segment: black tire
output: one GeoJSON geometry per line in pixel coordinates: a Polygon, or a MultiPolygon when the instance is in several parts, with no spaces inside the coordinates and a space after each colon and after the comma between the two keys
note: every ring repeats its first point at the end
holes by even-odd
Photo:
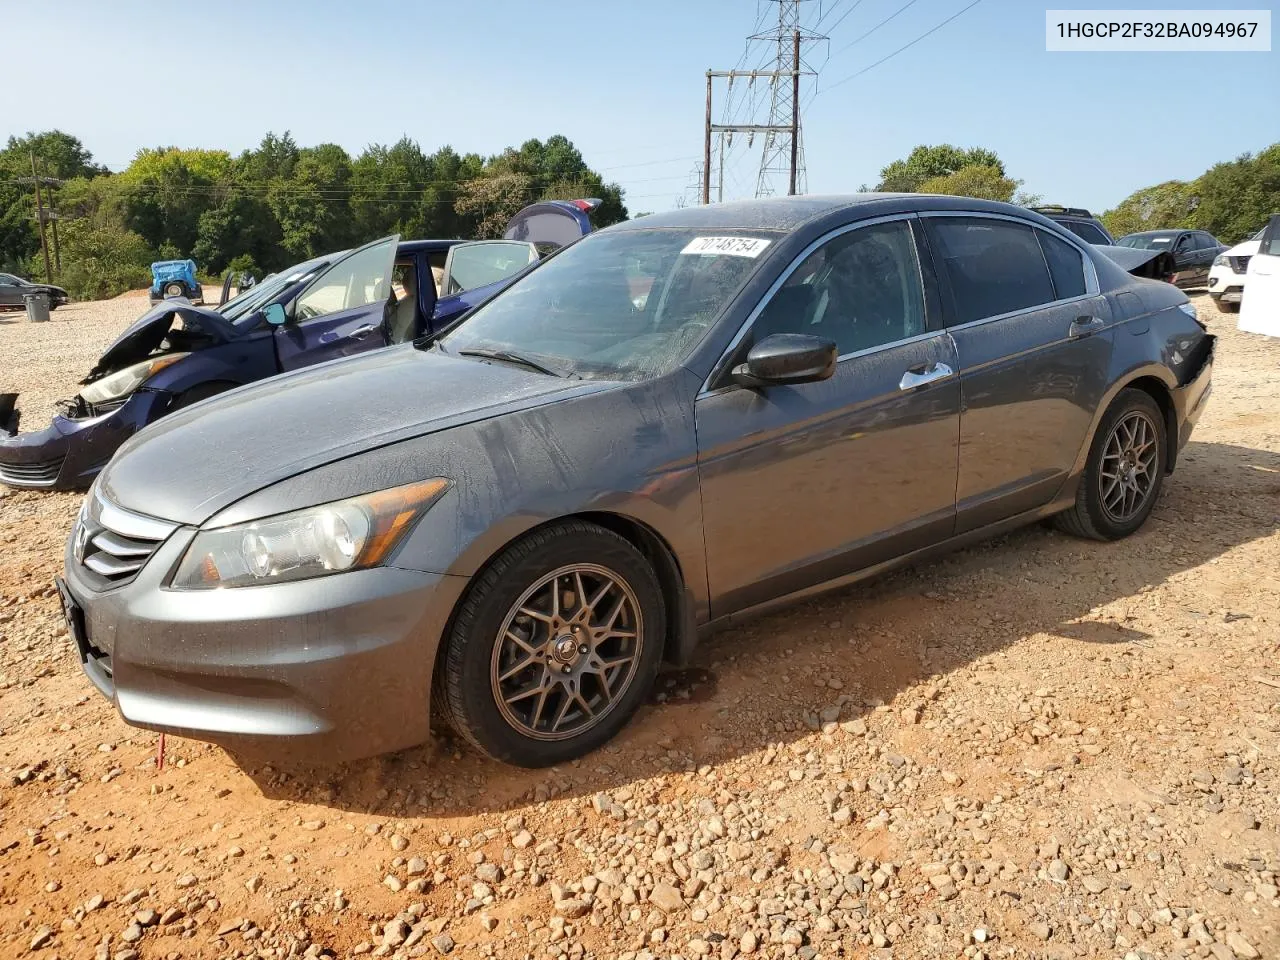
{"type": "Polygon", "coordinates": [[[165,298],[181,296],[187,296],[187,291],[185,285],[179,282],[174,281],[165,284],[162,291],[165,298]]]}
{"type": "Polygon", "coordinates": [[[1125,388],[1115,399],[1102,418],[1092,444],[1084,475],[1081,479],[1074,506],[1053,518],[1059,529],[1079,537],[1105,541],[1114,541],[1129,536],[1145,523],[1159,497],[1167,462],[1168,441],[1164,415],[1157,403],[1148,393],[1136,388],[1125,388]],[[1106,505],[1103,486],[1109,481],[1103,472],[1109,446],[1121,425],[1136,422],[1135,418],[1146,422],[1154,435],[1154,457],[1150,471],[1150,484],[1131,509],[1118,514],[1106,505]]]}
{"type": "Polygon", "coordinates": [[[1215,305],[1220,312],[1232,314],[1240,312],[1240,302],[1229,302],[1220,300],[1216,300],[1215,305]]]}
{"type": "MultiPolygon", "coordinates": [[[[659,583],[651,564],[631,543],[609,530],[581,521],[567,521],[540,529],[509,546],[474,580],[457,609],[436,667],[435,700],[445,720],[462,738],[493,759],[528,768],[544,767],[575,759],[603,745],[621,729],[644,700],[656,677],[666,633],[666,608],[659,583]],[[533,605],[527,592],[551,574],[573,565],[590,565],[629,587],[639,618],[639,651],[633,651],[629,677],[613,690],[600,717],[581,732],[558,739],[541,739],[518,728],[504,714],[494,690],[498,688],[504,629],[520,604],[533,605]]],[[[548,626],[545,641],[530,639],[543,653],[541,661],[526,668],[547,682],[544,672],[579,670],[556,665],[552,652],[557,640],[548,626]]],[[[589,680],[583,674],[577,689],[585,696],[589,680]]],[[[554,580],[550,589],[556,596],[573,596],[560,592],[554,580]]],[[[605,681],[592,679],[594,691],[605,681]]],[[[554,695],[568,697],[559,689],[554,695]]]]}

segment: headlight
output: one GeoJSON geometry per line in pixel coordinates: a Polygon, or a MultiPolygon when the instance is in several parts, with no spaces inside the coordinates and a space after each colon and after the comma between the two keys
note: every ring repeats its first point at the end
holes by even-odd
{"type": "Polygon", "coordinates": [[[1228,258],[1224,255],[1217,255],[1213,261],[1213,266],[1224,266],[1228,265],[1228,258]]]}
{"type": "Polygon", "coordinates": [[[132,393],[148,379],[166,367],[186,357],[189,353],[175,353],[152,358],[118,371],[87,386],[79,394],[86,403],[93,405],[126,397],[132,393]]]}
{"type": "Polygon", "coordinates": [[[179,566],[171,586],[178,589],[208,589],[302,580],[381,564],[416,521],[448,488],[449,480],[437,478],[235,526],[198,531],[179,566]]]}

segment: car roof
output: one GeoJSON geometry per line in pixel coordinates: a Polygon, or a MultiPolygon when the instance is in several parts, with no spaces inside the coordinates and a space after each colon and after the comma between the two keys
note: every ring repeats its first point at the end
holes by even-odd
{"type": "Polygon", "coordinates": [[[453,246],[466,241],[454,239],[420,239],[414,240],[401,241],[398,246],[398,253],[435,252],[446,250],[453,246]]]}
{"type": "Polygon", "coordinates": [[[1171,236],[1187,232],[1204,232],[1180,228],[1168,228],[1137,232],[1127,234],[1126,237],[1146,237],[1171,236]]]}
{"type": "MultiPolygon", "coordinates": [[[[694,206],[649,215],[609,227],[609,232],[658,228],[714,229],[758,229],[789,232],[811,222],[835,213],[865,210],[867,216],[925,209],[1007,213],[1028,217],[1027,209],[995,201],[926,194],[886,193],[861,193],[846,195],[815,195],[762,198],[694,206]]],[[[1028,219],[1033,219],[1038,215],[1031,213],[1028,219]]]]}

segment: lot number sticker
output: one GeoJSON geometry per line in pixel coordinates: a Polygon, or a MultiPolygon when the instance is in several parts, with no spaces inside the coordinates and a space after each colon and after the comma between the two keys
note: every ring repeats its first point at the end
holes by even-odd
{"type": "Polygon", "coordinates": [[[724,255],[757,258],[772,241],[766,239],[754,238],[709,236],[696,238],[688,243],[681,253],[687,255],[724,255]]]}

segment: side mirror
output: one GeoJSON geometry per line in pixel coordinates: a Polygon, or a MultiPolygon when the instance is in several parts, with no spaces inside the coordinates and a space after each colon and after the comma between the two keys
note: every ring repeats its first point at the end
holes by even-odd
{"type": "Polygon", "coordinates": [[[814,382],[830,378],[835,370],[838,355],[836,345],[833,341],[809,335],[780,333],[767,336],[748,351],[746,361],[733,369],[732,376],[737,383],[750,387],[814,382]]]}
{"type": "Polygon", "coordinates": [[[286,323],[288,318],[285,308],[282,304],[276,303],[272,303],[263,308],[263,315],[266,321],[273,326],[280,326],[286,323]]]}

